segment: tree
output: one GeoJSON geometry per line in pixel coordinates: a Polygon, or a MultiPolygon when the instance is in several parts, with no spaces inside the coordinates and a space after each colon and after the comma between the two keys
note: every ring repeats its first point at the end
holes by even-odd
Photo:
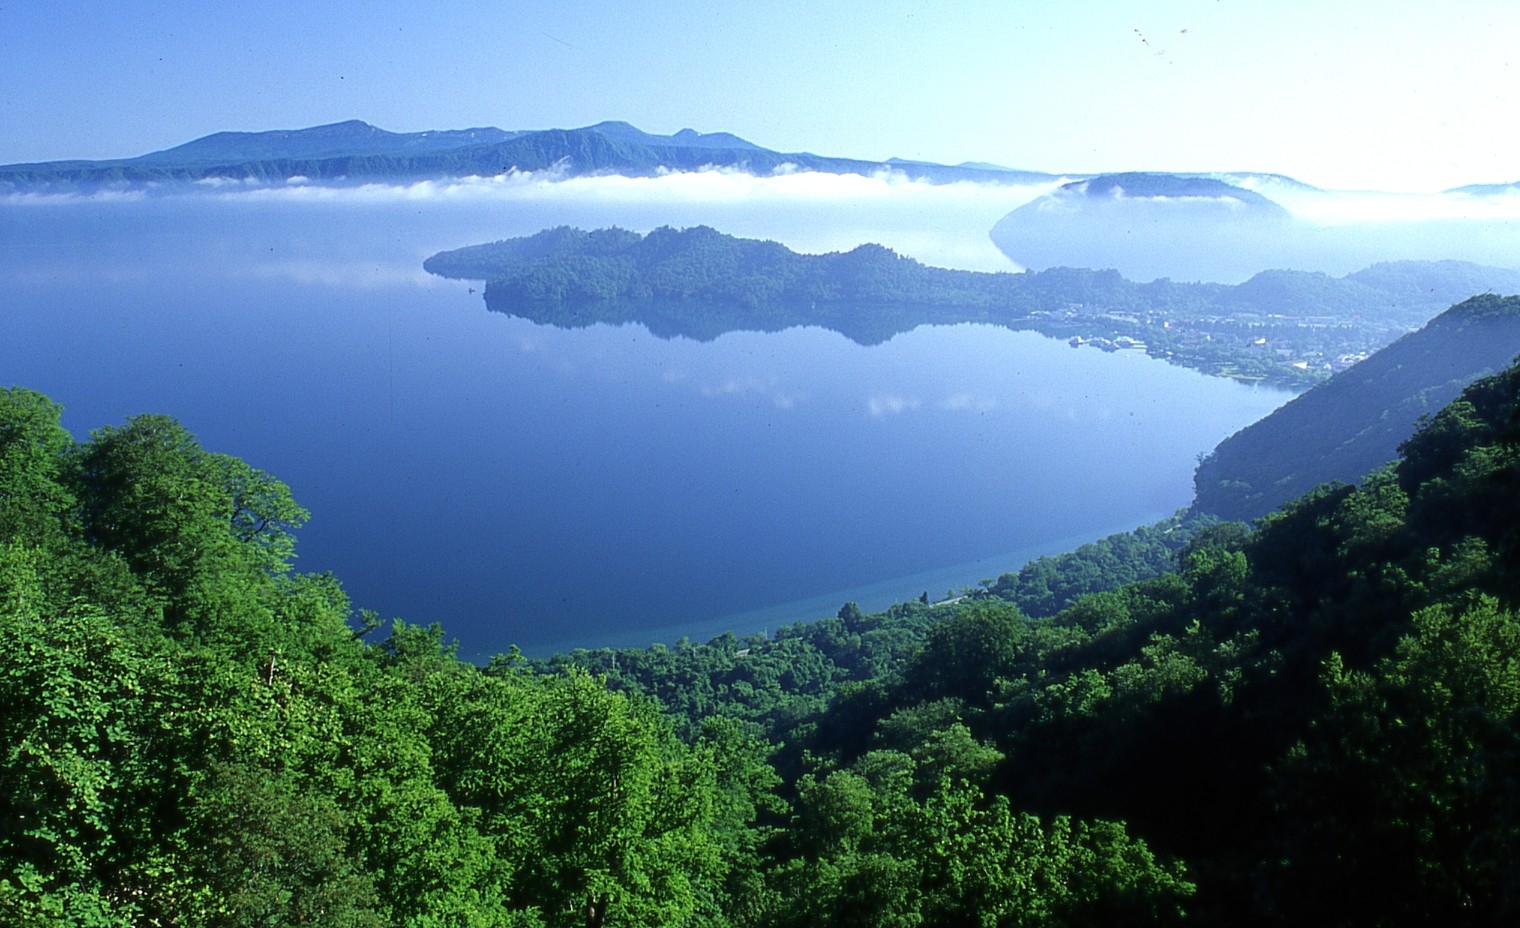
{"type": "Polygon", "coordinates": [[[744,748],[733,731],[697,751],[680,744],[649,701],[609,691],[603,681],[576,670],[555,678],[510,673],[490,677],[467,668],[457,673],[436,672],[421,683],[431,721],[429,732],[442,784],[458,805],[476,814],[483,834],[495,844],[497,859],[515,864],[508,893],[512,908],[541,910],[548,925],[597,927],[605,924],[657,926],[680,923],[721,896],[729,856],[743,851],[744,840],[730,832],[719,838],[713,828],[720,818],[725,829],[741,828],[754,815],[744,796],[757,774],[743,764],[744,748]]]}
{"type": "Polygon", "coordinates": [[[18,909],[43,914],[69,900],[82,911],[94,907],[128,920],[163,855],[141,839],[144,829],[136,799],[145,788],[158,783],[153,759],[142,747],[152,741],[154,706],[148,695],[167,678],[167,669],[100,612],[88,607],[63,615],[42,615],[35,609],[40,597],[26,591],[40,565],[35,554],[14,543],[0,546],[0,581],[9,592],[0,603],[0,785],[0,871],[17,875],[19,882],[0,885],[0,899],[9,893],[18,909]]]}
{"type": "Polygon", "coordinates": [[[281,633],[268,613],[269,579],[289,572],[294,530],[307,519],[282,482],[232,457],[204,451],[190,433],[169,416],[145,415],[132,418],[125,427],[98,429],[74,457],[72,479],[80,504],[85,537],[96,545],[121,557],[162,605],[171,629],[186,637],[205,640],[237,639],[253,651],[277,650],[281,633]]]}
{"type": "Polygon", "coordinates": [[[649,703],[609,692],[602,683],[581,672],[553,680],[545,707],[550,723],[546,728],[537,805],[543,811],[538,874],[525,878],[553,924],[578,924],[593,928],[608,924],[659,926],[677,923],[695,911],[699,884],[720,875],[718,853],[709,833],[714,801],[712,773],[681,747],[649,703]]]}
{"type": "Polygon", "coordinates": [[[62,482],[62,463],[74,440],[60,424],[62,407],[41,394],[18,387],[0,388],[0,542],[15,538],[39,544],[58,537],[73,503],[73,496],[62,482]]]}
{"type": "Polygon", "coordinates": [[[300,783],[291,770],[268,770],[239,764],[217,763],[198,784],[189,802],[189,825],[180,837],[182,869],[177,878],[191,884],[179,913],[187,922],[215,928],[238,928],[269,925],[318,925],[333,928],[367,928],[386,924],[380,914],[372,875],[360,869],[362,861],[349,849],[345,835],[351,818],[340,810],[331,796],[300,783]]]}
{"type": "Polygon", "coordinates": [[[1347,668],[1337,654],[1327,662],[1322,680],[1330,695],[1330,707],[1284,763],[1276,794],[1288,824],[1275,897],[1285,918],[1305,914],[1344,924],[1503,924],[1520,917],[1520,800],[1520,620],[1490,597],[1479,597],[1464,607],[1437,605],[1415,613],[1412,629],[1372,673],[1347,668]]]}
{"type": "Polygon", "coordinates": [[[1010,672],[1018,658],[1026,621],[1014,605],[998,602],[974,602],[947,620],[931,628],[923,650],[906,672],[908,687],[921,699],[955,697],[974,707],[988,704],[996,680],[1010,672]]]}

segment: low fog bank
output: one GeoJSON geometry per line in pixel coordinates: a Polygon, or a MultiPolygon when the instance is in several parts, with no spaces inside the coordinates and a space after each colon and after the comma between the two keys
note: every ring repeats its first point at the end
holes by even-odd
{"type": "MultiPolygon", "coordinates": [[[[738,237],[772,239],[804,254],[846,251],[866,242],[876,242],[931,266],[984,271],[1019,271],[988,239],[987,230],[1007,212],[1051,191],[1056,182],[1030,186],[971,183],[932,184],[887,171],[868,176],[799,171],[757,176],[734,170],[714,169],[646,177],[612,175],[564,177],[548,172],[391,184],[317,184],[296,177],[279,184],[226,181],[162,189],[106,190],[91,194],[13,194],[0,196],[0,214],[91,205],[114,209],[222,215],[229,224],[287,224],[308,252],[300,256],[301,273],[311,274],[310,262],[335,245],[319,245],[304,227],[360,224],[386,232],[386,259],[408,264],[407,273],[416,272],[427,255],[463,245],[531,234],[558,224],[590,229],[613,225],[644,233],[660,226],[708,225],[738,237]]],[[[345,262],[365,259],[349,252],[345,262]]]]}
{"type": "MultiPolygon", "coordinates": [[[[226,182],[103,190],[87,194],[19,193],[0,195],[0,234],[19,249],[18,260],[93,239],[94,217],[127,216],[158,244],[177,239],[189,274],[199,261],[243,264],[245,275],[359,286],[439,286],[420,270],[424,257],[451,248],[532,234],[559,224],[588,229],[616,226],[644,233],[660,226],[708,226],[738,237],[775,240],[802,254],[846,251],[871,241],[932,266],[979,271],[1012,271],[1058,267],[1115,268],[1128,278],[1238,283],[1265,269],[1286,268],[1343,275],[1381,261],[1455,259],[1503,267],[1520,266],[1520,194],[1510,190],[1419,195],[1324,191],[1267,175],[1217,175],[1242,193],[1242,200],[1208,196],[1075,195],[1060,180],[1036,185],[923,182],[890,171],[868,175],[797,171],[758,176],[727,168],[640,177],[615,175],[564,177],[552,171],[395,184],[332,184],[292,178],[280,183],[226,182]],[[23,233],[35,209],[76,217],[70,242],[40,243],[23,233]]],[[[116,260],[123,275],[132,274],[134,242],[102,239],[84,260],[116,260]]]]}
{"type": "Polygon", "coordinates": [[[1091,196],[1063,187],[1011,211],[994,225],[991,238],[1009,259],[1033,270],[1062,266],[1116,269],[1130,279],[1145,281],[1162,278],[1235,284],[1269,268],[1314,271],[1340,276],[1382,261],[1454,259],[1507,268],[1520,267],[1520,192],[1480,195],[1458,192],[1422,195],[1327,191],[1271,180],[1243,188],[1268,199],[1271,209],[1227,197],[1091,196]]]}

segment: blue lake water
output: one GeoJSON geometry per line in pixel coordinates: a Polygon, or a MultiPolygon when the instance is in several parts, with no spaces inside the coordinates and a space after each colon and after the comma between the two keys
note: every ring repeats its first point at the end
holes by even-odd
{"type": "MultiPolygon", "coordinates": [[[[0,201],[0,381],[41,389],[66,406],[65,423],[78,435],[143,411],[176,415],[211,449],[233,453],[285,480],[314,517],[301,533],[299,569],[335,571],[357,605],[414,622],[440,621],[475,660],[518,644],[529,652],[758,631],[833,613],[848,598],[872,610],[928,591],[932,597],[1018,567],[1028,557],[1166,516],[1189,501],[1195,456],[1287,400],[1288,393],[1204,377],[1133,353],[1107,354],[987,326],[922,327],[868,349],[821,328],[725,335],[709,343],[657,339],[638,326],[559,330],[488,312],[468,284],[423,276],[419,261],[433,251],[563,224],[650,227],[658,204],[406,200],[305,202],[210,196],[91,201],[0,201]]],[[[847,241],[838,206],[711,207],[671,207],[682,224],[744,216],[744,231],[803,246],[822,224],[847,241]]],[[[857,242],[894,223],[905,235],[930,225],[910,211],[861,211],[857,242]]],[[[986,236],[984,227],[964,231],[967,254],[986,236]]]]}

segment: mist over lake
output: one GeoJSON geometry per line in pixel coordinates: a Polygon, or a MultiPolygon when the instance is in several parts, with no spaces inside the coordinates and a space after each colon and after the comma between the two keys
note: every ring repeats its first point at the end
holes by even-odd
{"type": "Polygon", "coordinates": [[[880,183],[827,191],[714,176],[707,191],[622,178],[503,191],[431,187],[330,190],[296,188],[185,196],[0,201],[0,280],[6,289],[0,380],[44,391],[66,407],[65,423],[78,435],[144,411],[176,415],[211,450],[230,452],[286,481],[313,518],[300,534],[299,569],[335,571],[358,606],[421,623],[437,621],[477,660],[516,643],[535,653],[575,644],[641,644],[682,634],[749,633],[831,613],[848,597],[871,609],[927,591],[932,595],[1019,567],[1022,558],[1165,516],[1189,501],[1195,456],[1287,400],[1288,393],[1209,378],[1130,352],[1080,351],[1041,336],[976,325],[919,328],[867,349],[821,328],[724,335],[709,343],[655,338],[639,325],[563,331],[488,311],[468,284],[424,275],[420,260],[436,250],[569,224],[584,227],[706,224],[816,252],[876,240],[933,265],[1008,268],[986,237],[993,222],[1040,191],[1008,187],[1003,193],[880,183]]]}

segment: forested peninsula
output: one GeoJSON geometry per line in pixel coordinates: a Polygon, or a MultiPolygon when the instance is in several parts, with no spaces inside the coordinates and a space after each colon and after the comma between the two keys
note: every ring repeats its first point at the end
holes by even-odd
{"type": "Polygon", "coordinates": [[[560,227],[531,236],[441,252],[425,260],[424,269],[444,277],[486,281],[484,297],[488,309],[562,327],[637,322],[658,336],[710,340],[733,330],[771,331],[806,325],[828,327],[863,345],[877,344],[920,325],[977,322],[1035,331],[1105,350],[1134,350],[1209,374],[1304,388],[1343,370],[1476,291],[1520,292],[1520,272],[1449,261],[1384,263],[1341,278],[1310,272],[1266,271],[1239,285],[1127,280],[1114,271],[1059,268],[1021,274],[972,272],[929,267],[876,244],[865,244],[845,253],[798,254],[775,242],[740,239],[700,226],[681,230],[663,227],[644,235],[616,228],[591,231],[560,227]]]}
{"type": "Polygon", "coordinates": [[[336,577],[293,570],[297,531],[307,516],[276,476],[202,446],[172,418],[144,414],[76,441],[50,398],[18,387],[0,390],[0,885],[0,923],[11,925],[679,926],[1491,925],[1520,918],[1520,805],[1520,576],[1520,366],[1477,380],[1401,445],[1399,459],[1352,486],[1322,487],[1256,523],[1166,524],[1100,552],[1117,566],[1085,579],[1063,571],[1009,578],[945,603],[909,602],[872,615],[846,603],[835,617],[758,636],[526,660],[513,651],[482,667],[459,662],[444,630],[355,610],[336,577]],[[1162,572],[1126,583],[1123,564],[1153,556],[1162,572]]]}

